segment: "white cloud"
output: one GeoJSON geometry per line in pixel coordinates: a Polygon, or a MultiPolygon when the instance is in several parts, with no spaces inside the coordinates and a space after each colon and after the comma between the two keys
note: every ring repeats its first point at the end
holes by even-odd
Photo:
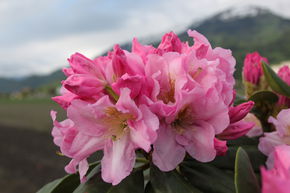
{"type": "Polygon", "coordinates": [[[267,7],[279,14],[290,17],[290,0],[276,0],[275,2],[271,0],[202,0],[161,0],[157,1],[153,0],[144,1],[124,0],[61,0],[24,0],[20,1],[16,0],[0,0],[0,76],[20,76],[37,73],[48,73],[66,65],[66,58],[76,51],[83,53],[89,57],[93,57],[109,48],[115,43],[119,43],[130,40],[134,37],[144,37],[149,35],[160,34],[171,30],[178,31],[195,21],[196,21],[220,11],[233,6],[252,5],[258,5],[267,7]]]}

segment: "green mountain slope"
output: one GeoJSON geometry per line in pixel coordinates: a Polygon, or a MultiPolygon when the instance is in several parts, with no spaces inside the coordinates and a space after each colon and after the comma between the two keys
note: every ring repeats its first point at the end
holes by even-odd
{"type": "MultiPolygon", "coordinates": [[[[246,54],[250,52],[257,51],[269,59],[270,63],[278,63],[290,59],[290,20],[283,18],[263,9],[257,8],[257,15],[253,16],[235,17],[227,19],[223,19],[222,17],[225,12],[216,15],[206,20],[196,27],[192,26],[188,28],[193,28],[205,35],[215,47],[218,46],[231,49],[237,61],[237,77],[240,77],[243,60],[246,54]]],[[[180,38],[184,40],[188,39],[186,33],[180,33],[180,38]]]]}

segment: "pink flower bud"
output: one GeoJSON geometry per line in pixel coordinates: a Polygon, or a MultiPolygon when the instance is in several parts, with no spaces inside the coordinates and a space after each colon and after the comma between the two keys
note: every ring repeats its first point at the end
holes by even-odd
{"type": "Polygon", "coordinates": [[[251,122],[247,122],[242,120],[242,121],[237,122],[229,125],[219,136],[220,139],[229,140],[237,139],[238,138],[247,134],[255,125],[255,124],[251,122]]]}
{"type": "MultiPolygon", "coordinates": [[[[281,67],[278,72],[278,76],[285,82],[289,85],[290,85],[290,69],[289,67],[285,65],[286,66],[281,67]]],[[[279,95],[279,99],[278,104],[282,106],[284,106],[289,108],[290,106],[290,99],[288,97],[281,95],[279,95]]]]}
{"type": "Polygon", "coordinates": [[[226,153],[228,149],[227,145],[227,141],[223,141],[216,138],[214,138],[214,146],[216,150],[218,156],[224,156],[226,153]]]}
{"type": "Polygon", "coordinates": [[[254,106],[254,102],[253,101],[250,101],[246,102],[234,107],[230,107],[229,112],[230,119],[230,123],[234,123],[243,119],[250,111],[253,107],[254,106]]]}
{"type": "Polygon", "coordinates": [[[263,74],[261,64],[263,61],[267,63],[268,63],[268,59],[261,56],[260,55],[258,52],[254,52],[254,53],[247,54],[244,61],[243,76],[244,80],[251,83],[255,85],[258,85],[260,80],[260,78],[263,74]]]}

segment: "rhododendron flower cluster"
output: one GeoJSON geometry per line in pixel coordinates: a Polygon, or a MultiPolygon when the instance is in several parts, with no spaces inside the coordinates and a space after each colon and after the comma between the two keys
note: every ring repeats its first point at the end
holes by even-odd
{"type": "Polygon", "coordinates": [[[69,61],[70,67],[63,69],[67,79],[62,82],[61,96],[52,98],[66,110],[68,119],[61,122],[56,121],[56,111],[51,113],[54,123],[52,134],[56,145],[60,146],[61,153],[73,159],[65,168],[68,173],[74,173],[78,170],[83,181],[88,168],[87,158],[96,151],[102,150],[104,154],[101,164],[103,180],[115,185],[130,174],[134,166],[136,157],[136,150],[141,150],[151,156],[150,160],[162,171],[169,171],[175,169],[183,160],[187,153],[196,160],[203,162],[210,162],[218,155],[223,155],[227,149],[226,140],[237,138],[247,133],[254,125],[241,121],[253,107],[253,102],[248,102],[233,108],[234,92],[233,87],[235,82],[233,75],[235,68],[235,60],[230,51],[222,48],[213,48],[205,37],[197,32],[189,30],[188,35],[194,39],[194,46],[189,46],[187,42],[183,42],[172,32],[164,35],[161,42],[157,48],[149,45],[141,45],[135,38],[132,43],[132,52],[123,50],[117,45],[106,56],[102,56],[92,60],[78,53],[72,55],[69,61]]]}

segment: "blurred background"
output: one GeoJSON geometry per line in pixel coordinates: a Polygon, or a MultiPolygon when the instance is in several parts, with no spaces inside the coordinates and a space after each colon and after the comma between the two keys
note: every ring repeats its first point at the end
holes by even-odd
{"type": "Polygon", "coordinates": [[[231,49],[237,61],[236,73],[237,89],[242,93],[241,82],[241,71],[245,55],[250,52],[259,51],[263,57],[267,57],[272,65],[288,64],[290,60],[290,0],[284,0],[202,0],[149,0],[145,1],[123,0],[41,0],[0,0],[0,153],[0,185],[3,192],[8,193],[25,193],[35,192],[46,183],[65,174],[63,167],[69,160],[64,157],[57,155],[57,149],[53,144],[50,134],[52,126],[49,114],[50,109],[58,110],[62,120],[65,116],[64,112],[50,98],[58,94],[60,82],[64,77],[60,69],[68,65],[66,58],[77,51],[90,58],[92,58],[105,54],[116,42],[129,51],[131,46],[130,41],[136,36],[142,43],[158,45],[164,32],[175,31],[183,41],[188,40],[186,33],[187,29],[194,29],[204,34],[210,41],[214,47],[218,46],[231,49]]]}

